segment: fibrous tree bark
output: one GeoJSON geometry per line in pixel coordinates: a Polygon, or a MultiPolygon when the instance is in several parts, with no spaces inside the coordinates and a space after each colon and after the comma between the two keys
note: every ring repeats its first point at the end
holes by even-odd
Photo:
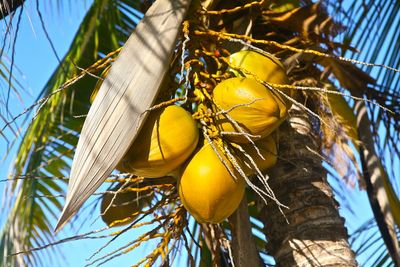
{"type": "Polygon", "coordinates": [[[279,159],[277,165],[270,170],[270,184],[278,199],[290,208],[284,211],[285,216],[279,211],[276,204],[271,202],[267,205],[262,205],[259,219],[264,223],[264,232],[268,240],[267,249],[275,258],[277,266],[357,266],[354,255],[347,241],[348,235],[344,225],[344,219],[338,214],[338,205],[333,196],[332,190],[327,181],[326,175],[319,152],[319,136],[312,130],[317,127],[301,109],[293,107],[291,111],[287,122],[283,124],[279,132],[279,159]]]}

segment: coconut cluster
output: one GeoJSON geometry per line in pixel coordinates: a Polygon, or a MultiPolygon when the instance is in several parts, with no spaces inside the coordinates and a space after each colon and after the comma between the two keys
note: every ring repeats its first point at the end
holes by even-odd
{"type": "MultiPolygon", "coordinates": [[[[190,113],[180,106],[171,105],[150,112],[149,116],[135,141],[117,166],[118,170],[149,178],[155,178],[167,176],[176,176],[180,200],[188,212],[199,222],[219,223],[232,214],[237,208],[245,192],[246,182],[232,162],[214,141],[200,139],[198,124],[190,113]]],[[[262,172],[275,164],[277,159],[277,150],[275,138],[271,135],[285,119],[290,105],[287,96],[293,96],[290,90],[274,88],[273,84],[289,84],[283,65],[276,58],[251,51],[241,51],[230,55],[229,60],[230,70],[236,77],[223,80],[212,91],[212,110],[215,115],[213,124],[219,133],[223,133],[224,142],[239,145],[245,153],[235,154],[236,162],[248,177],[255,173],[254,163],[262,172]],[[252,160],[253,165],[248,162],[249,156],[252,160]]],[[[118,225],[117,221],[131,222],[133,218],[122,220],[143,208],[145,204],[139,204],[138,199],[144,199],[150,203],[149,194],[145,196],[123,193],[112,196],[113,202],[109,194],[104,195],[101,207],[103,220],[109,225],[118,225]]]]}
{"type": "MultiPolygon", "coordinates": [[[[273,166],[277,160],[277,149],[275,140],[271,135],[285,119],[290,103],[283,94],[291,96],[290,90],[279,91],[268,84],[289,84],[283,65],[275,57],[267,56],[251,51],[242,51],[231,55],[229,59],[232,68],[238,77],[230,78],[223,81],[215,87],[212,94],[215,107],[215,112],[219,114],[215,119],[215,125],[220,132],[226,133],[226,139],[234,143],[241,144],[246,154],[252,158],[259,170],[263,171],[273,166]],[[236,134],[243,132],[248,136],[236,134]],[[262,159],[255,148],[257,146],[262,159]]],[[[212,144],[205,142],[204,146],[196,153],[184,170],[179,181],[179,194],[182,202],[187,210],[200,222],[218,223],[230,216],[238,207],[244,195],[246,183],[243,178],[231,164],[222,151],[215,151],[217,144],[212,144]]],[[[242,155],[236,159],[246,175],[251,176],[255,171],[242,155]]]]}

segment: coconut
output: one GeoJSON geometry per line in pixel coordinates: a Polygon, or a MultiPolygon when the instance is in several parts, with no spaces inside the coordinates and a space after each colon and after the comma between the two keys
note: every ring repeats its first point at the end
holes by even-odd
{"type": "MultiPolygon", "coordinates": [[[[264,171],[270,168],[276,164],[277,160],[277,148],[274,136],[270,135],[265,138],[255,141],[255,145],[258,149],[263,158],[261,158],[257,151],[253,145],[254,144],[244,144],[242,147],[248,155],[252,158],[254,162],[257,166],[260,171],[264,171]]],[[[242,155],[240,158],[242,162],[241,161],[241,165],[244,171],[247,176],[254,174],[256,171],[254,167],[246,156],[242,155]],[[246,162],[247,164],[243,163],[246,162]]]]}
{"type": "Polygon", "coordinates": [[[170,174],[187,160],[197,146],[199,135],[197,126],[190,113],[181,107],[173,105],[162,109],[156,110],[151,112],[146,121],[137,138],[133,143],[116,168],[121,171],[132,173],[136,175],[152,178],[165,176],[170,174]]]}
{"type": "MultiPolygon", "coordinates": [[[[243,69],[243,71],[239,71],[234,70],[234,72],[241,76],[248,77],[256,77],[264,82],[277,84],[286,85],[290,83],[288,78],[286,74],[286,70],[282,64],[277,58],[272,55],[267,54],[263,54],[253,51],[240,51],[231,55],[229,59],[231,66],[235,69],[243,69]]],[[[286,88],[277,88],[281,93],[275,91],[273,92],[275,96],[285,103],[287,108],[289,109],[292,102],[285,97],[282,93],[287,95],[288,96],[293,96],[293,90],[286,88]]]]}
{"type": "MultiPolygon", "coordinates": [[[[260,83],[251,78],[241,78],[237,77],[224,80],[215,87],[213,91],[213,98],[216,105],[228,114],[222,114],[216,117],[216,126],[220,131],[229,132],[237,132],[240,130],[229,120],[228,116],[232,118],[245,132],[258,137],[253,137],[252,140],[260,139],[267,136],[277,128],[286,117],[287,111],[285,104],[273,95],[273,93],[260,83]]],[[[228,135],[228,140],[239,143],[245,143],[249,141],[244,136],[228,135]]]]}
{"type": "MultiPolygon", "coordinates": [[[[235,174],[237,180],[231,176],[224,164],[220,160],[209,143],[207,143],[196,153],[185,168],[179,181],[179,187],[178,189],[181,201],[190,214],[199,222],[219,223],[232,214],[236,210],[242,199],[245,191],[245,181],[239,174],[235,174]]],[[[222,157],[228,163],[230,168],[236,173],[233,167],[222,153],[220,153],[222,157]]]]}

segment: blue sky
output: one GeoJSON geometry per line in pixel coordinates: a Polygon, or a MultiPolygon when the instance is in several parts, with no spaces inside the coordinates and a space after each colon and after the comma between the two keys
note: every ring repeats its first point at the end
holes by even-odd
{"type": "MultiPolygon", "coordinates": [[[[58,63],[56,58],[52,51],[49,43],[46,39],[32,1],[28,1],[24,12],[16,46],[15,62],[24,78],[23,85],[28,89],[28,93],[22,93],[24,103],[20,103],[18,99],[12,95],[10,101],[13,115],[15,115],[34,102],[43,87],[55,69],[58,63]]],[[[44,15],[45,23],[50,36],[56,48],[58,55],[62,58],[68,49],[72,39],[86,10],[90,5],[91,1],[71,1],[71,6],[68,5],[69,1],[63,1],[64,3],[59,10],[55,6],[49,6],[48,2],[42,5],[42,12],[44,15]]],[[[86,258],[99,247],[99,240],[92,241],[77,241],[60,247],[64,253],[68,264],[62,266],[83,266],[86,258]]],[[[354,231],[359,224],[364,222],[372,216],[365,192],[360,192],[356,189],[349,189],[348,196],[349,200],[359,204],[361,212],[357,212],[357,215],[352,215],[345,209],[341,209],[342,214],[347,217],[346,224],[349,228],[349,232],[354,231]]],[[[138,256],[144,257],[143,251],[138,251],[120,259],[116,259],[106,266],[128,266],[136,260],[138,256]]],[[[12,160],[12,156],[15,152],[16,145],[8,157],[0,165],[0,179],[6,178],[12,160]]],[[[89,221],[80,232],[84,232],[93,229],[97,229],[103,226],[98,222],[92,226],[89,221]]],[[[5,153],[5,142],[0,137],[0,156],[5,153]]],[[[0,183],[0,197],[2,197],[4,183],[0,183]]],[[[123,237],[122,242],[129,240],[133,235],[123,237]]],[[[0,224],[3,223],[4,217],[0,217],[0,224]]],[[[334,186],[339,188],[339,184],[333,182],[334,186]]],[[[10,47],[7,51],[10,57],[10,47]]],[[[2,86],[0,90],[6,90],[2,86]]],[[[49,262],[49,266],[57,266],[50,264],[49,262]]],[[[102,240],[100,244],[104,244],[102,240]]]]}
{"type": "MultiPolygon", "coordinates": [[[[23,85],[27,88],[29,93],[22,93],[24,103],[20,103],[18,99],[12,95],[10,101],[11,110],[14,116],[19,113],[25,108],[35,102],[36,98],[55,69],[58,63],[56,57],[52,54],[50,44],[47,42],[34,6],[31,1],[28,1],[23,15],[16,45],[15,63],[24,78],[23,85]]],[[[47,3],[42,10],[47,28],[51,37],[55,44],[58,54],[62,57],[67,50],[78,26],[86,9],[89,5],[81,1],[78,7],[69,10],[61,9],[60,14],[54,14],[55,7],[49,7],[47,3]]],[[[62,247],[69,262],[68,266],[81,266],[85,256],[82,252],[88,251],[87,245],[76,243],[73,249],[69,246],[62,247]],[[75,255],[72,257],[67,255],[75,255]]],[[[10,156],[0,164],[0,177],[5,178],[7,174],[17,147],[14,145],[14,149],[10,152],[10,156]]],[[[5,154],[5,145],[3,139],[0,144],[1,154],[5,154]]],[[[4,183],[0,183],[0,197],[3,193],[4,183]]],[[[11,56],[11,49],[5,51],[11,56]]],[[[1,218],[5,219],[6,215],[1,218]]]]}

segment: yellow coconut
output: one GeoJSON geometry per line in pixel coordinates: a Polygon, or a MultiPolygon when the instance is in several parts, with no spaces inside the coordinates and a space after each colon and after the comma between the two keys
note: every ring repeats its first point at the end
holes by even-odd
{"type": "Polygon", "coordinates": [[[132,173],[139,176],[143,176],[152,178],[165,176],[170,174],[176,169],[185,161],[187,160],[197,146],[199,136],[197,126],[190,113],[181,107],[173,105],[162,109],[156,110],[151,112],[146,121],[137,138],[117,167],[120,171],[132,173]]]}
{"type": "MultiPolygon", "coordinates": [[[[271,132],[275,130],[286,117],[287,111],[285,104],[273,95],[273,93],[254,79],[250,78],[241,78],[238,77],[225,80],[217,85],[213,91],[214,102],[224,111],[229,111],[227,114],[241,126],[245,132],[259,137],[258,139],[268,136],[271,132]]],[[[216,118],[216,124],[220,131],[229,132],[238,132],[238,130],[232,122],[228,120],[227,116],[223,114],[216,118]]],[[[230,135],[226,137],[233,142],[244,143],[248,142],[244,136],[230,135]]],[[[251,138],[255,140],[256,138],[251,138]]]]}
{"type": "MultiPolygon", "coordinates": [[[[264,171],[270,168],[276,164],[277,160],[277,148],[275,138],[270,135],[262,139],[255,141],[255,144],[259,150],[260,154],[265,158],[263,160],[257,152],[257,151],[252,144],[246,144],[242,146],[246,153],[253,159],[255,164],[256,164],[260,171],[264,171]]],[[[244,161],[249,164],[249,166],[242,161],[241,165],[246,175],[253,175],[256,171],[254,167],[251,163],[249,159],[243,155],[243,156],[239,157],[244,161]]]]}
{"type": "MultiPolygon", "coordinates": [[[[236,173],[237,181],[232,177],[224,165],[220,160],[209,143],[206,143],[194,156],[190,161],[184,170],[179,182],[179,187],[178,189],[181,201],[185,207],[195,219],[199,222],[219,223],[233,213],[237,208],[244,194],[245,188],[245,181],[236,173]]],[[[224,159],[228,162],[225,156],[224,159]]],[[[234,169],[231,165],[233,171],[234,169]]]]}
{"type": "MultiPolygon", "coordinates": [[[[120,226],[128,224],[134,221],[137,217],[137,212],[141,211],[144,207],[148,205],[151,200],[152,196],[151,191],[146,191],[136,192],[127,190],[129,187],[122,189],[122,191],[117,193],[106,193],[103,195],[100,208],[102,220],[109,226],[113,223],[115,224],[112,226],[120,226]],[[122,220],[122,222],[116,222],[122,220]]],[[[116,192],[121,188],[121,184],[108,191],[116,192]]]]}
{"type": "MultiPolygon", "coordinates": [[[[279,84],[286,85],[290,83],[288,78],[286,74],[286,70],[282,64],[277,58],[272,55],[263,54],[253,51],[240,51],[233,54],[228,58],[232,67],[246,70],[249,74],[242,70],[242,75],[246,77],[251,77],[253,73],[259,79],[268,83],[279,84]]],[[[275,91],[273,94],[286,104],[287,108],[290,108],[292,102],[278,92],[275,91]]],[[[280,89],[276,88],[283,93],[289,96],[293,96],[293,93],[291,89],[281,88],[280,89]]]]}

